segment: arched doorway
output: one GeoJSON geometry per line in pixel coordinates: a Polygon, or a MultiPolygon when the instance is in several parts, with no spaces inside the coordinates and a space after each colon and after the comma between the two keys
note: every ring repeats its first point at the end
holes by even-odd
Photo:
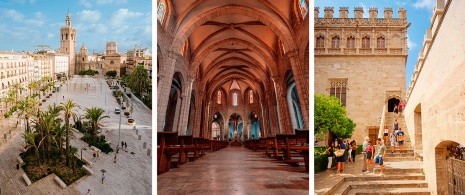
{"type": "Polygon", "coordinates": [[[399,104],[400,102],[400,100],[396,98],[390,98],[388,101],[388,112],[393,112],[394,110],[394,106],[399,104]]]}
{"type": "Polygon", "coordinates": [[[253,111],[249,115],[249,120],[251,125],[250,128],[248,135],[248,139],[255,139],[260,138],[261,134],[260,129],[260,124],[258,118],[258,114],[253,111]]]}
{"type": "Polygon", "coordinates": [[[181,102],[182,83],[181,84],[182,75],[179,73],[175,73],[173,77],[168,102],[165,118],[163,126],[163,131],[176,131],[177,129],[177,125],[179,114],[181,102]]]}
{"type": "Polygon", "coordinates": [[[224,120],[222,114],[218,112],[216,112],[213,116],[212,126],[211,137],[212,139],[217,140],[221,140],[223,139],[223,135],[224,133],[223,128],[224,120]]]}
{"type": "Polygon", "coordinates": [[[219,122],[214,121],[212,124],[212,137],[214,140],[218,140],[220,137],[220,124],[217,123],[219,122]]]}
{"type": "Polygon", "coordinates": [[[436,172],[436,186],[437,194],[462,194],[465,189],[465,163],[464,159],[465,151],[465,146],[454,141],[448,140],[440,143],[436,146],[435,150],[436,172]]]}
{"type": "Polygon", "coordinates": [[[295,82],[293,74],[289,71],[287,74],[286,87],[287,85],[287,99],[292,125],[293,133],[295,129],[303,129],[305,128],[305,124],[303,118],[301,107],[295,82]]]}
{"type": "MultiPolygon", "coordinates": [[[[239,138],[239,127],[242,123],[242,119],[240,115],[236,113],[234,113],[230,115],[229,120],[228,127],[228,131],[227,138],[230,139],[235,138],[239,138]]],[[[242,127],[244,126],[241,126],[241,128],[240,130],[242,134],[242,127]]]]}

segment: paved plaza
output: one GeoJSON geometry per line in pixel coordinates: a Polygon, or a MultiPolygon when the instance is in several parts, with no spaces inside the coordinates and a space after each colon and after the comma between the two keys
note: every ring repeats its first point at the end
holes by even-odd
{"type": "MultiPolygon", "coordinates": [[[[134,109],[132,116],[135,120],[138,133],[142,138],[139,140],[133,125],[128,124],[127,117],[121,114],[121,141],[127,142],[127,150],[119,150],[116,163],[114,161],[115,151],[108,154],[100,153],[100,159],[93,159],[93,152],[84,141],[79,140],[83,133],[75,131],[76,139],[70,142],[71,146],[79,148],[78,154],[81,155],[81,148],[85,148],[82,152],[83,157],[93,162],[91,168],[94,174],[83,177],[63,190],[53,179],[55,175],[50,175],[28,186],[20,176],[24,173],[22,169],[16,170],[16,159],[20,151],[20,146],[25,140],[20,136],[24,131],[23,123],[16,127],[17,116],[0,120],[0,133],[1,137],[0,152],[0,186],[2,194],[85,194],[89,188],[92,194],[151,194],[152,188],[152,152],[147,156],[147,149],[152,150],[152,121],[151,110],[133,97],[131,102],[134,109]],[[103,185],[101,181],[102,169],[106,171],[103,185]],[[7,140],[3,139],[7,132],[7,140]],[[142,148],[146,142],[146,149],[142,148]]],[[[84,109],[94,106],[104,109],[110,118],[103,119],[101,123],[103,133],[114,149],[119,139],[118,127],[120,115],[113,112],[118,105],[112,93],[105,80],[100,78],[92,81],[98,85],[87,86],[79,83],[63,84],[61,91],[52,95],[42,106],[44,108],[49,105],[59,104],[70,99],[80,106],[78,110],[79,115],[84,115],[84,109]]]]}

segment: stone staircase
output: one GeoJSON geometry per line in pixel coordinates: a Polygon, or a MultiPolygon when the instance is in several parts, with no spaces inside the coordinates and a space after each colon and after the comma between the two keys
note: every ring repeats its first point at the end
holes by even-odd
{"type": "Polygon", "coordinates": [[[385,175],[379,176],[380,168],[376,165],[372,172],[350,177],[346,177],[332,187],[326,194],[350,195],[357,194],[416,194],[414,195],[432,194],[428,187],[423,170],[423,163],[416,158],[407,129],[403,115],[398,117],[397,117],[395,113],[386,113],[385,122],[389,129],[393,129],[394,120],[397,118],[400,127],[405,134],[405,145],[403,154],[399,152],[399,148],[396,148],[396,153],[391,155],[391,151],[390,141],[386,145],[386,155],[384,158],[385,163],[384,174],[385,175]]]}

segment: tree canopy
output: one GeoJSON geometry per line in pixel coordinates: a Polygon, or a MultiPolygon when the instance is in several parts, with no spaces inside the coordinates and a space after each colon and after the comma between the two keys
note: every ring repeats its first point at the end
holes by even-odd
{"type": "Polygon", "coordinates": [[[347,138],[351,137],[353,132],[356,125],[351,119],[346,117],[346,109],[342,105],[339,99],[335,97],[331,96],[326,96],[321,94],[319,95],[315,95],[315,109],[314,113],[315,121],[315,126],[314,133],[317,134],[329,132],[333,133],[336,137],[341,138],[347,138]]]}
{"type": "Polygon", "coordinates": [[[113,78],[117,76],[117,74],[116,70],[111,70],[106,72],[106,76],[111,77],[113,78]]]}

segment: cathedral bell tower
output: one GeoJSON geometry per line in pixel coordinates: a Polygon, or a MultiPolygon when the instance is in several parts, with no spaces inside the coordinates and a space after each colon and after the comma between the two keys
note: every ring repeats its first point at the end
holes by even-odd
{"type": "Polygon", "coordinates": [[[76,74],[75,64],[76,50],[76,30],[75,28],[71,26],[70,14],[68,13],[66,17],[66,21],[65,26],[61,27],[60,40],[60,53],[68,54],[69,58],[69,68],[68,75],[72,75],[76,74]]]}

